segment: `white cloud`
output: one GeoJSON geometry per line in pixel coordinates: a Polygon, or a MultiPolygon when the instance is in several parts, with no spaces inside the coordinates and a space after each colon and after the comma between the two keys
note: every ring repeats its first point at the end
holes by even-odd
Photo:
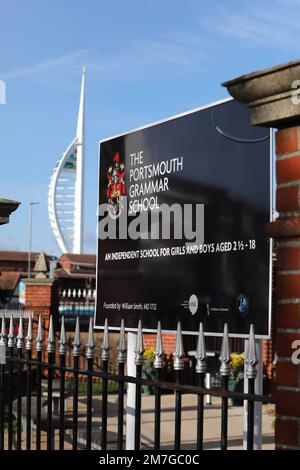
{"type": "Polygon", "coordinates": [[[217,9],[214,16],[208,19],[200,19],[199,21],[202,26],[211,33],[233,38],[241,40],[248,45],[257,44],[264,48],[278,48],[292,50],[299,50],[298,46],[300,37],[299,29],[300,17],[300,3],[291,1],[289,3],[278,1],[258,3],[248,3],[245,13],[245,7],[239,9],[237,5],[234,10],[224,6],[217,9]]]}
{"type": "Polygon", "coordinates": [[[240,48],[244,46],[251,48],[259,45],[262,49],[275,48],[286,49],[290,51],[297,50],[300,37],[300,31],[298,26],[300,18],[300,3],[289,0],[287,4],[277,0],[272,2],[236,3],[234,8],[227,3],[214,7],[210,15],[204,13],[199,20],[195,18],[194,27],[167,32],[153,39],[144,38],[137,41],[125,41],[115,53],[109,53],[104,49],[87,51],[81,48],[65,55],[41,61],[23,68],[0,74],[1,78],[5,80],[29,77],[42,83],[58,81],[62,83],[67,79],[70,85],[71,71],[78,76],[78,71],[85,63],[88,73],[103,80],[117,81],[124,80],[137,80],[172,73],[185,73],[198,70],[204,71],[206,67],[214,63],[216,57],[223,57],[222,49],[226,52],[226,39],[237,40],[236,47],[240,48]]]}
{"type": "Polygon", "coordinates": [[[0,74],[1,78],[5,80],[29,77],[44,83],[49,80],[52,84],[59,71],[59,81],[64,82],[65,76],[70,84],[70,73],[76,71],[76,77],[80,68],[85,64],[89,73],[104,80],[128,80],[137,79],[170,73],[190,72],[194,70],[204,70],[206,66],[214,62],[216,56],[222,57],[221,48],[226,48],[226,38],[239,41],[236,45],[237,49],[244,45],[250,47],[259,45],[262,49],[275,48],[286,49],[290,51],[297,50],[300,37],[299,21],[300,17],[300,2],[295,0],[263,2],[257,0],[251,3],[235,2],[234,7],[226,2],[219,6],[214,7],[209,15],[203,13],[199,20],[195,18],[193,27],[171,31],[152,39],[143,38],[138,41],[125,41],[115,53],[108,54],[104,49],[90,51],[79,49],[64,55],[54,58],[46,59],[25,67],[0,74]],[[68,71],[67,76],[65,71],[66,67],[68,71]]]}
{"type": "Polygon", "coordinates": [[[15,240],[17,239],[8,238],[0,241],[0,250],[5,251],[18,251],[20,250],[20,246],[19,241],[15,240]]]}
{"type": "Polygon", "coordinates": [[[68,80],[70,80],[70,71],[76,69],[76,74],[83,64],[87,67],[87,72],[105,78],[121,80],[150,76],[170,70],[175,71],[192,70],[199,66],[200,61],[209,60],[210,55],[204,50],[203,39],[199,31],[190,32],[176,31],[175,33],[164,35],[155,39],[145,39],[124,44],[116,53],[108,55],[104,50],[95,50],[90,52],[86,50],[80,49],[59,57],[43,60],[28,66],[4,73],[0,73],[0,77],[5,80],[17,79],[26,77],[44,82],[54,79],[53,75],[59,72],[62,79],[65,74],[63,69],[68,68],[68,80]]]}
{"type": "Polygon", "coordinates": [[[58,67],[69,65],[74,63],[81,62],[87,52],[84,50],[77,50],[68,54],[51,59],[40,61],[27,67],[22,68],[14,70],[10,72],[0,74],[1,78],[5,80],[22,78],[28,76],[32,76],[42,74],[58,67]]]}
{"type": "Polygon", "coordinates": [[[119,79],[137,77],[152,76],[158,73],[162,74],[166,70],[178,71],[187,69],[191,70],[201,61],[209,59],[209,55],[202,51],[199,33],[192,47],[185,35],[175,34],[174,35],[164,36],[157,39],[143,41],[127,44],[126,51],[122,50],[114,55],[108,56],[101,54],[92,56],[86,61],[87,69],[102,76],[107,77],[107,72],[111,74],[110,79],[118,78],[119,79]]]}

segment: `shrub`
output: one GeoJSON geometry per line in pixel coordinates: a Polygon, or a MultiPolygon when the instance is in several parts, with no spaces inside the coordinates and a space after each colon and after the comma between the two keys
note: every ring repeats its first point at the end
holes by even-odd
{"type": "Polygon", "coordinates": [[[241,354],[233,353],[231,355],[231,360],[230,364],[231,370],[231,378],[235,379],[237,381],[243,380],[244,376],[244,353],[241,354]]]}

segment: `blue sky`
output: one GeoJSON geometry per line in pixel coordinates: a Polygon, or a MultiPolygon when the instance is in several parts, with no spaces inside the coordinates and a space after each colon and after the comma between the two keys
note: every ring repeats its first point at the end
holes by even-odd
{"type": "Polygon", "coordinates": [[[300,1],[233,1],[153,0],[149,1],[59,0],[0,0],[0,79],[5,81],[7,90],[7,105],[0,105],[0,196],[21,201],[21,206],[12,217],[9,225],[1,227],[0,249],[28,250],[28,201],[39,201],[41,205],[34,207],[33,236],[33,250],[61,254],[49,226],[47,210],[47,190],[50,176],[58,158],[75,134],[82,66],[87,67],[86,94],[86,182],[85,205],[85,252],[95,252],[98,140],[224,97],[226,92],[219,83],[242,74],[298,58],[300,38],[300,1]]]}

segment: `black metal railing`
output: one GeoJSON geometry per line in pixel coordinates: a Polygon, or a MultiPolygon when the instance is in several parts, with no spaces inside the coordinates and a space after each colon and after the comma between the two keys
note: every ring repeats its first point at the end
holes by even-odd
{"type": "Polygon", "coordinates": [[[174,357],[175,382],[162,381],[163,358],[162,337],[160,322],[157,329],[154,367],[156,371],[156,379],[148,380],[141,378],[144,358],[144,347],[142,325],[138,325],[135,353],[136,377],[125,375],[126,349],[124,321],[121,325],[117,359],[119,364],[118,374],[108,373],[109,351],[109,331],[107,321],[105,324],[102,347],[102,368],[95,370],[93,366],[94,339],[92,318],[89,325],[89,333],[85,353],[87,361],[85,369],[79,366],[80,346],[80,325],[77,317],[73,349],[73,366],[67,366],[65,361],[66,347],[66,338],[64,322],[62,319],[58,353],[61,361],[56,361],[56,345],[52,317],[50,321],[47,342],[47,359],[42,361],[43,337],[41,316],[39,320],[34,351],[31,317],[28,322],[27,336],[24,345],[23,330],[23,320],[20,316],[17,339],[14,335],[13,318],[11,318],[8,337],[6,333],[5,319],[3,317],[0,341],[1,347],[7,350],[6,357],[1,356],[0,373],[0,450],[27,449],[47,450],[71,448],[75,450],[79,448],[107,450],[109,429],[108,383],[116,383],[117,411],[117,433],[116,446],[121,451],[124,446],[124,425],[126,384],[135,384],[135,417],[134,446],[136,450],[141,448],[142,416],[142,386],[147,385],[154,389],[155,414],[153,436],[153,448],[159,451],[161,447],[162,424],[161,393],[167,390],[175,392],[174,449],[178,451],[182,445],[182,396],[187,393],[197,396],[196,415],[197,430],[195,440],[197,450],[202,450],[204,442],[205,416],[204,395],[218,397],[221,401],[221,417],[220,448],[226,451],[228,444],[228,398],[238,398],[247,401],[247,449],[252,450],[254,443],[254,402],[266,403],[271,401],[271,397],[254,394],[254,385],[257,363],[254,329],[250,328],[248,347],[245,359],[249,393],[229,392],[228,387],[231,357],[229,349],[228,329],[225,323],[220,359],[220,372],[222,379],[222,387],[217,389],[204,388],[206,369],[206,354],[204,333],[201,323],[199,329],[195,371],[197,375],[197,385],[186,385],[182,383],[182,373],[184,362],[183,342],[180,322],[178,324],[174,357]],[[93,408],[94,393],[93,388],[94,380],[102,381],[101,406],[97,416],[93,408]],[[80,422],[79,377],[84,377],[86,382],[84,417],[80,422]],[[102,433],[98,444],[93,437],[93,423],[97,417],[102,433]],[[66,416],[66,396],[72,404],[71,419],[66,416]],[[66,395],[66,376],[72,377],[72,387],[66,395]],[[85,439],[78,433],[85,426],[85,439]],[[43,383],[46,378],[46,388],[43,394],[43,383]]]}

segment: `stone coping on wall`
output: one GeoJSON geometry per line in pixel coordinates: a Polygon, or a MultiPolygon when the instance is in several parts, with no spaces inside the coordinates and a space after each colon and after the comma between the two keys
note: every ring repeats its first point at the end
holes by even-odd
{"type": "Polygon", "coordinates": [[[281,128],[300,124],[300,59],[298,59],[287,63],[250,73],[222,83],[222,86],[226,87],[230,95],[250,108],[252,124],[257,125],[281,128]]]}
{"type": "Polygon", "coordinates": [[[9,223],[9,218],[10,214],[16,210],[20,204],[20,202],[6,199],[0,198],[0,225],[1,225],[9,223]]]}

